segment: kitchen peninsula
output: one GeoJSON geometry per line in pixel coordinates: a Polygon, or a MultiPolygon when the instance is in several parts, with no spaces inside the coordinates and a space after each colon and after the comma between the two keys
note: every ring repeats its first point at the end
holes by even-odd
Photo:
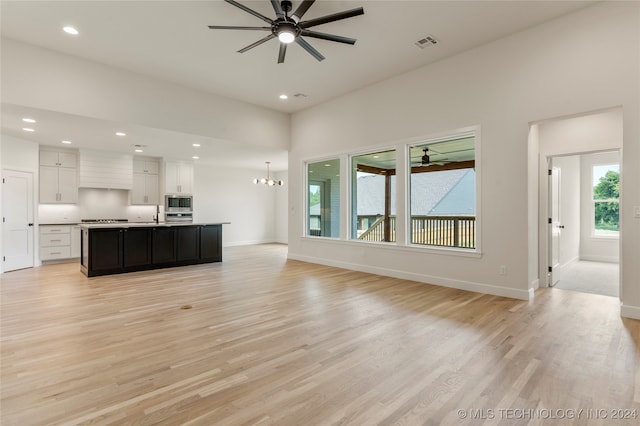
{"type": "Polygon", "coordinates": [[[81,224],[81,271],[88,277],[188,265],[222,261],[222,225],[226,223],[198,223],[133,223],[81,224]]]}

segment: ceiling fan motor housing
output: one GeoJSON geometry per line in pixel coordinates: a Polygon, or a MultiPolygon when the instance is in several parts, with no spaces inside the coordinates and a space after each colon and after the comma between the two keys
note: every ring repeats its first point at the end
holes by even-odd
{"type": "Polygon", "coordinates": [[[292,9],[292,2],[288,0],[285,0],[281,1],[281,7],[284,12],[288,14],[292,9]]]}

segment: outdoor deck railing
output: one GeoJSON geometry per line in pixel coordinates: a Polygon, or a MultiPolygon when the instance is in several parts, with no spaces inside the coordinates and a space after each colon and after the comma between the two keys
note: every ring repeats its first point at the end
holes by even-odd
{"type": "MultiPolygon", "coordinates": [[[[475,248],[475,237],[476,233],[474,216],[411,216],[411,243],[415,244],[464,248],[475,248]]],[[[384,217],[380,217],[364,232],[357,239],[368,241],[384,241],[384,217]]],[[[396,242],[396,220],[395,216],[390,216],[390,242],[396,242]]]]}

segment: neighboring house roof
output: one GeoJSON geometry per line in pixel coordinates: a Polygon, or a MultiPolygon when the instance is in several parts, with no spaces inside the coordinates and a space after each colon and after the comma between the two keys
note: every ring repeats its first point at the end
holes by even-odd
{"type": "MultiPolygon", "coordinates": [[[[411,215],[475,215],[475,187],[474,171],[469,169],[462,169],[439,172],[413,174],[411,178],[411,198],[412,202],[411,215]]],[[[358,216],[375,216],[384,214],[384,177],[380,175],[363,175],[358,178],[358,216]]],[[[391,196],[391,214],[396,215],[395,177],[392,177],[391,196]]]]}
{"type": "Polygon", "coordinates": [[[466,172],[450,191],[446,193],[430,211],[428,214],[434,216],[468,215],[472,216],[475,215],[475,178],[472,170],[467,170],[466,172]]]}
{"type": "Polygon", "coordinates": [[[309,215],[312,216],[319,216],[320,214],[320,203],[316,204],[309,206],[309,215]]]}

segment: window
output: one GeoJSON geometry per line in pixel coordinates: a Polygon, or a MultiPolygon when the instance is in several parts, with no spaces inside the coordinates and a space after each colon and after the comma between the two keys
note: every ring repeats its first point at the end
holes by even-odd
{"type": "Polygon", "coordinates": [[[396,242],[396,202],[395,197],[396,153],[395,149],[385,151],[353,156],[351,160],[352,170],[352,214],[351,239],[378,242],[396,242]]]}
{"type": "Polygon", "coordinates": [[[593,166],[592,172],[593,180],[593,188],[592,195],[594,210],[593,218],[594,222],[593,232],[595,236],[608,236],[615,237],[619,236],[619,164],[611,164],[607,165],[599,165],[593,166]]]}
{"type": "Polygon", "coordinates": [[[339,173],[340,163],[339,159],[330,160],[307,164],[307,186],[308,190],[307,197],[307,235],[338,238],[340,233],[340,175],[339,173]]]}
{"type": "Polygon", "coordinates": [[[415,145],[409,147],[410,163],[410,200],[409,241],[413,244],[444,247],[467,248],[472,249],[476,248],[476,184],[475,161],[475,138],[472,134],[415,145]]]}

